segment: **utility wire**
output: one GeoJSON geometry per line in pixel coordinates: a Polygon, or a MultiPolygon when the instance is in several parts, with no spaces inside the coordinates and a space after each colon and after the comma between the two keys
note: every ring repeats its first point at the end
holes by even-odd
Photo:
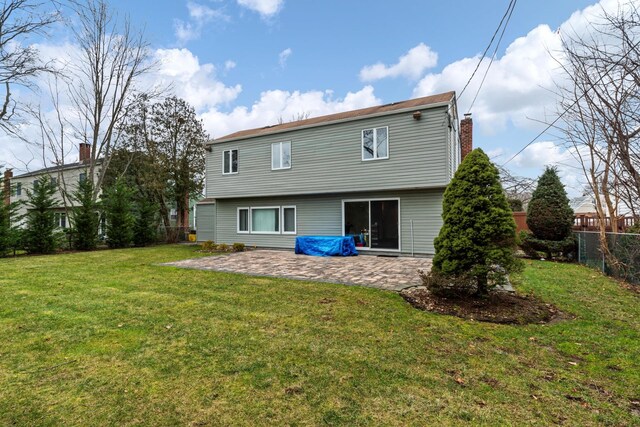
{"type": "Polygon", "coordinates": [[[517,2],[517,0],[513,0],[509,5],[509,7],[507,10],[508,15],[499,38],[496,45],[492,56],[491,57],[490,62],[485,72],[478,88],[471,104],[467,112],[470,113],[475,103],[484,83],[493,62],[497,55],[498,51],[500,45],[508,25],[517,2]]]}
{"type": "MultiPolygon", "coordinates": [[[[587,92],[585,91],[560,114],[538,134],[521,149],[504,163],[500,166],[504,167],[510,162],[532,144],[552,127],[574,106],[583,98],[586,96],[587,92]]],[[[623,60],[627,59],[628,55],[640,45],[640,39],[617,61],[604,73],[594,83],[590,84],[592,89],[604,79],[614,67],[618,66],[623,60]]]]}
{"type": "Polygon", "coordinates": [[[517,0],[510,0],[509,4],[505,12],[489,43],[485,49],[477,65],[472,74],[458,96],[459,100],[471,82],[479,68],[487,53],[493,44],[495,38],[502,27],[504,22],[511,14],[517,0]]]}

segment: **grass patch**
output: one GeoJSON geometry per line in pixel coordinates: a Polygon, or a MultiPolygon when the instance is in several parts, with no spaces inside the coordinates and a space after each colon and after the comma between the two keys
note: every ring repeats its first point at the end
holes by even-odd
{"type": "Polygon", "coordinates": [[[211,425],[310,424],[351,425],[378,424],[396,425],[525,424],[628,425],[640,422],[633,408],[640,385],[640,296],[592,270],[576,265],[533,262],[513,281],[520,291],[532,293],[576,317],[569,321],[546,325],[513,326],[481,323],[415,310],[397,294],[367,288],[161,267],[158,263],[204,255],[187,246],[158,247],[0,260],[0,425],[211,425]]]}

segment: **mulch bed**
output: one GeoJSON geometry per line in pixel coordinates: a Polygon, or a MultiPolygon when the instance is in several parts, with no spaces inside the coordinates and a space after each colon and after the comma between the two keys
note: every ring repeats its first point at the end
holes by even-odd
{"type": "Polygon", "coordinates": [[[423,310],[436,313],[456,316],[465,319],[477,321],[504,324],[543,324],[561,320],[568,317],[551,304],[547,304],[530,295],[520,295],[503,292],[494,292],[485,298],[479,299],[470,297],[452,298],[439,297],[431,294],[426,288],[417,287],[407,289],[401,292],[401,296],[414,307],[423,310]]]}

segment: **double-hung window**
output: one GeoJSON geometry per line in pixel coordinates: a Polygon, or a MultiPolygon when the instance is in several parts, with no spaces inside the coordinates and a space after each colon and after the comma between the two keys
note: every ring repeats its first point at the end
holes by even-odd
{"type": "Polygon", "coordinates": [[[21,196],[22,194],[22,183],[20,182],[19,181],[16,185],[16,196],[21,196]]]}
{"type": "Polygon", "coordinates": [[[388,131],[388,127],[380,127],[378,128],[364,129],[362,132],[362,161],[369,160],[387,159],[389,156],[388,131]]]}
{"type": "Polygon", "coordinates": [[[281,142],[272,144],[271,148],[272,156],[272,170],[276,170],[287,169],[291,168],[291,142],[281,142]]]}
{"type": "Polygon", "coordinates": [[[87,178],[87,174],[84,172],[79,174],[78,181],[79,183],[83,183],[87,178]]]}
{"type": "Polygon", "coordinates": [[[296,206],[282,206],[282,224],[283,228],[282,233],[285,234],[296,234],[296,206]]]}
{"type": "Polygon", "coordinates": [[[231,150],[227,150],[223,151],[223,174],[234,174],[238,173],[238,149],[233,149],[231,150]]]}
{"type": "Polygon", "coordinates": [[[238,208],[237,229],[237,233],[249,233],[249,216],[250,208],[238,208]]]}

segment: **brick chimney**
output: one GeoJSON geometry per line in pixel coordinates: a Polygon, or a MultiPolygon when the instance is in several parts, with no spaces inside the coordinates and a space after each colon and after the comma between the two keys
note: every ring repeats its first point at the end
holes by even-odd
{"type": "Polygon", "coordinates": [[[460,123],[460,137],[461,159],[462,161],[473,149],[473,124],[471,116],[471,113],[466,113],[460,123]]]}
{"type": "Polygon", "coordinates": [[[4,201],[5,205],[9,205],[10,203],[11,189],[11,178],[13,177],[13,173],[11,169],[7,169],[4,173],[3,181],[4,191],[4,201]]]}
{"type": "Polygon", "coordinates": [[[79,146],[79,162],[84,163],[86,163],[90,161],[91,157],[91,145],[87,143],[80,143],[79,146]]]}

